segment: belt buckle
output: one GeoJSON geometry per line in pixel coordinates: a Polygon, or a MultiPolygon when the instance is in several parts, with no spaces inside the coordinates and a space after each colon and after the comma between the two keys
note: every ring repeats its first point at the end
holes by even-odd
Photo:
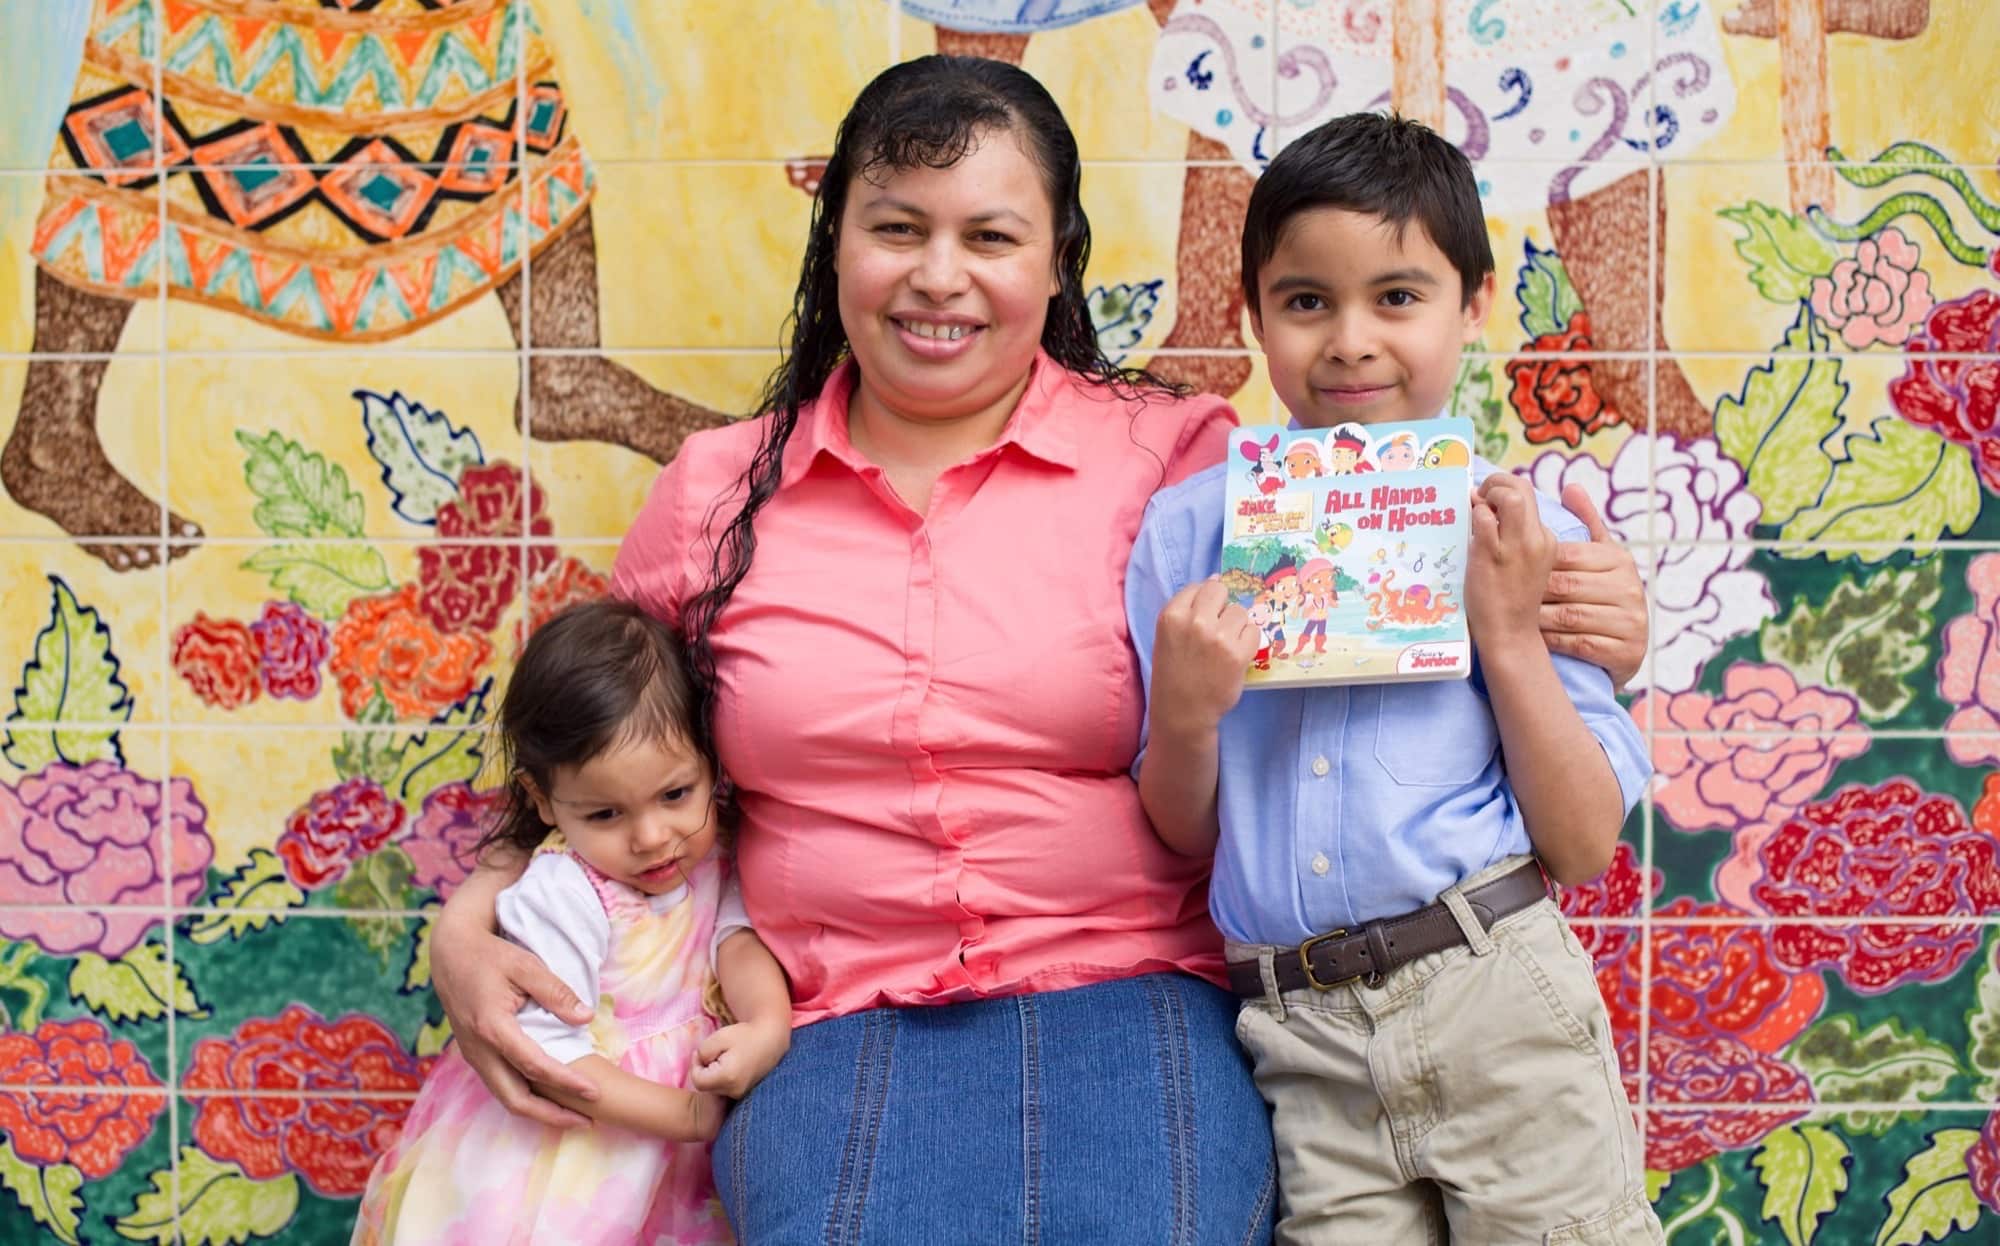
{"type": "Polygon", "coordinates": [[[1310,938],[1299,945],[1298,952],[1301,968],[1309,986],[1318,991],[1324,992],[1357,980],[1364,976],[1360,974],[1351,975],[1328,982],[1318,980],[1310,961],[1312,948],[1324,942],[1344,937],[1350,933],[1345,927],[1333,931],[1310,938]]]}

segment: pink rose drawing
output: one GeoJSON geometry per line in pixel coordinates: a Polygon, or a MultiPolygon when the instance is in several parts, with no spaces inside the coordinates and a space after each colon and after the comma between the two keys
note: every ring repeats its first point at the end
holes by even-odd
{"type": "Polygon", "coordinates": [[[1897,228],[1890,226],[1875,237],[1862,240],[1853,256],[1838,261],[1829,275],[1813,278],[1809,298],[1812,310],[1851,349],[1860,350],[1879,342],[1900,346],[1934,306],[1929,275],[1919,268],[1920,248],[1897,228]]]}
{"type": "Polygon", "coordinates": [[[1970,559],[1965,579],[1974,596],[1973,611],[1952,620],[1943,630],[1943,653],[1938,666],[1940,697],[1958,707],[1945,723],[1945,748],[1954,761],[1963,766],[1989,765],[2000,761],[2000,554],[1986,553],[1970,559]]]}
{"type": "Polygon", "coordinates": [[[10,786],[0,782],[0,904],[53,906],[34,910],[0,909],[0,936],[30,940],[54,956],[88,951],[113,960],[136,947],[159,918],[151,913],[120,913],[118,906],[186,905],[202,893],[214,848],[205,829],[206,811],[187,780],[177,777],[164,785],[136,774],[105,758],[80,766],[58,761],[10,786]],[[163,823],[171,840],[171,878],[160,833],[163,823]]]}
{"type": "Polygon", "coordinates": [[[321,684],[320,666],[330,655],[329,632],[325,625],[293,602],[267,602],[258,621],[249,625],[257,650],[261,685],[273,696],[305,701],[317,695],[321,684]]]}
{"type": "Polygon", "coordinates": [[[1868,750],[1871,732],[1859,719],[1859,703],[1848,694],[1811,686],[1801,688],[1792,673],[1782,666],[1739,663],[1727,670],[1720,696],[1697,691],[1643,694],[1631,707],[1635,722],[1653,727],[1654,801],[1670,822],[1682,831],[1731,830],[1784,817],[1820,792],[1837,765],[1868,750]]]}
{"type": "Polygon", "coordinates": [[[398,843],[414,865],[413,876],[418,885],[432,888],[441,899],[447,899],[468,876],[476,863],[476,848],[505,800],[503,790],[477,791],[464,781],[455,781],[432,790],[424,799],[422,810],[407,836],[398,843]]]}

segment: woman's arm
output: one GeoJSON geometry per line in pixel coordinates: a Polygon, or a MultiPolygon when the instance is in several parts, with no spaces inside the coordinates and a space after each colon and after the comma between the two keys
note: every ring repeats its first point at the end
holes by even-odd
{"type": "Polygon", "coordinates": [[[536,1083],[536,1090],[562,1106],[602,1124],[621,1127],[673,1141],[713,1141],[723,1120],[723,1105],[718,1095],[668,1087],[625,1071],[603,1057],[595,1054],[580,1058],[565,1067],[572,1080],[583,1080],[592,1085],[593,1097],[587,1099],[559,1085],[536,1083]]]}
{"type": "Polygon", "coordinates": [[[1645,658],[1648,634],[1648,615],[1644,588],[1632,554],[1610,535],[1590,495],[1578,484],[1564,488],[1561,502],[1589,528],[1590,542],[1561,542],[1540,610],[1540,627],[1549,652],[1586,661],[1609,672],[1614,688],[1621,688],[1637,674],[1645,658]]]}
{"type": "Polygon", "coordinates": [[[522,875],[528,862],[523,858],[482,863],[448,900],[433,937],[431,956],[433,980],[461,1053],[497,1100],[511,1112],[563,1129],[589,1123],[585,1116],[564,1109],[531,1089],[529,1082],[566,1091],[586,1103],[598,1095],[597,1083],[550,1057],[521,1030],[516,1014],[530,999],[567,1021],[584,1025],[592,1011],[532,954],[495,934],[497,896],[522,875]]]}
{"type": "Polygon", "coordinates": [[[791,998],[782,967],[754,931],[744,927],[727,936],[716,955],[716,973],[728,1010],[737,1021],[719,1029],[700,1045],[690,1082],[697,1089],[740,1099],[778,1063],[788,1049],[791,1029],[791,998]]]}

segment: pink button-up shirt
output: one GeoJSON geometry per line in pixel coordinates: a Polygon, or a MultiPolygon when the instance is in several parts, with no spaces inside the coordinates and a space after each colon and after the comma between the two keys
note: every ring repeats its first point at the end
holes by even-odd
{"type": "MultiPolygon", "coordinates": [[[[1151,831],[1130,775],[1145,703],[1124,619],[1123,578],[1145,504],[1153,491],[1221,458],[1235,415],[1220,398],[1122,400],[1043,357],[999,442],[939,476],[927,515],[912,511],[847,436],[853,365],[843,365],[801,417],[786,449],[781,488],[756,518],[756,556],[712,634],[718,669],[717,750],[741,797],[738,872],[751,921],[791,977],[795,1025],[887,1004],[946,1002],[1070,987],[1170,968],[1220,978],[1220,943],[1206,912],[1208,862],[1175,855],[1151,831]]],[[[660,476],[617,556],[613,591],[670,621],[709,577],[710,543],[735,509],[710,505],[739,479],[756,447],[759,421],[693,435],[660,476]]]]}

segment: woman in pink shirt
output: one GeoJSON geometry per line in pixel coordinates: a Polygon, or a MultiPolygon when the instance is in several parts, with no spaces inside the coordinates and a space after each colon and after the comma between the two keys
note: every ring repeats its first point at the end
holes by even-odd
{"type": "MultiPolygon", "coordinates": [[[[717,748],[742,816],[736,863],[751,922],[788,972],[794,1004],[791,1054],[731,1114],[716,1147],[715,1175],[745,1242],[1243,1242],[1269,1239],[1274,1173],[1266,1113],[1232,1037],[1237,1003],[1218,983],[1221,943],[1206,914],[1207,864],[1173,853],[1149,830],[1130,776],[1145,702],[1124,625],[1122,575],[1150,494],[1221,458],[1233,411],[1104,358],[1083,297],[1089,242],[1075,141],[1055,104],[1030,76],[1000,62],[931,56],[888,69],[863,91],[842,126],[817,197],[786,360],[771,379],[756,419],[690,437],[661,477],[618,554],[614,590],[678,625],[709,685],[717,748]]],[[[564,1117],[527,1085],[575,1083],[519,1034],[512,1015],[527,996],[579,1018],[575,996],[492,932],[492,897],[517,871],[487,865],[451,901],[434,943],[433,967],[462,1048],[503,1102],[549,1121],[564,1117]]],[[[1593,646],[1630,672],[1644,646],[1643,607],[1631,559],[1612,546],[1573,548],[1565,647],[1593,646]]]]}

